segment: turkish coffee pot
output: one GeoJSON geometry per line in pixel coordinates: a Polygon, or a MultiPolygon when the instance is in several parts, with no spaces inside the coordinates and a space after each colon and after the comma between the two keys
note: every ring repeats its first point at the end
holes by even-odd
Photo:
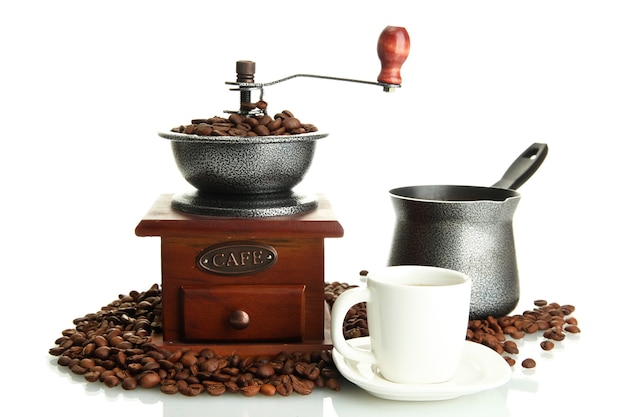
{"type": "Polygon", "coordinates": [[[392,189],[390,193],[396,219],[388,265],[402,265],[411,264],[435,266],[457,270],[467,274],[472,280],[472,290],[470,310],[470,319],[479,319],[506,315],[514,309],[519,301],[520,289],[513,230],[513,216],[522,195],[515,190],[528,180],[544,161],[549,147],[542,143],[534,143],[517,158],[500,180],[490,187],[482,187],[458,185],[430,185],[410,186],[392,189]]]}

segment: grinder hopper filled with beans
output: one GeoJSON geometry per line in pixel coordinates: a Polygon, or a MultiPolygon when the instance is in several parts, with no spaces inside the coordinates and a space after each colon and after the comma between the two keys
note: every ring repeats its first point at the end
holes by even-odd
{"type": "Polygon", "coordinates": [[[279,83],[298,77],[303,77],[360,83],[381,86],[386,93],[401,87],[400,68],[409,55],[410,41],[406,28],[389,26],[381,32],[376,49],[382,65],[376,82],[307,74],[297,74],[267,83],[255,83],[256,62],[244,60],[236,62],[237,81],[225,83],[232,86],[231,91],[239,92],[239,108],[235,110],[225,110],[223,115],[196,119],[158,134],[163,138],[170,140],[175,161],[182,175],[196,190],[189,193],[175,195],[172,204],[176,209],[197,214],[248,217],[290,215],[308,211],[317,207],[314,197],[291,194],[291,190],[301,181],[311,165],[317,140],[326,137],[328,133],[320,133],[315,125],[288,110],[269,113],[268,104],[264,99],[264,88],[279,83]],[[272,195],[271,202],[267,201],[266,195],[272,195]],[[251,203],[253,207],[243,208],[251,203]]]}

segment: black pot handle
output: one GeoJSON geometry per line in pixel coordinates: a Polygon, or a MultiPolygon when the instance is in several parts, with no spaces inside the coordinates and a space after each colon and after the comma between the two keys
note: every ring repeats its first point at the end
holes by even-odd
{"type": "Polygon", "coordinates": [[[492,185],[492,187],[516,190],[528,180],[537,170],[546,158],[548,151],[548,145],[544,143],[534,143],[519,156],[507,170],[499,181],[492,185]]]}

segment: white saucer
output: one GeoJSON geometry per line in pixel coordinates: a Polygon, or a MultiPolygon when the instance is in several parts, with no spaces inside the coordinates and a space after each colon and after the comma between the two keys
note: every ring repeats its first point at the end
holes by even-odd
{"type": "MultiPolygon", "coordinates": [[[[450,399],[494,388],[504,384],[510,379],[512,371],[509,365],[498,353],[487,347],[474,342],[466,341],[461,362],[455,376],[449,381],[442,383],[417,385],[394,383],[383,378],[379,373],[375,365],[360,363],[344,358],[335,348],[332,353],[334,361],[338,370],[348,380],[375,396],[384,399],[408,401],[430,401],[450,399]]],[[[357,348],[369,349],[370,345],[369,336],[348,340],[348,342],[357,348]]]]}

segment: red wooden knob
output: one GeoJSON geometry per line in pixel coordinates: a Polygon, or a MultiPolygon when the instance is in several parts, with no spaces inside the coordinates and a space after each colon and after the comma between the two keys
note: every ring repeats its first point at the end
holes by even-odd
{"type": "Polygon", "coordinates": [[[404,27],[387,26],[379,36],[377,48],[378,56],[381,62],[381,71],[377,80],[382,83],[400,85],[402,82],[400,71],[401,67],[406,60],[408,56],[410,48],[410,39],[408,33],[404,27]]]}

